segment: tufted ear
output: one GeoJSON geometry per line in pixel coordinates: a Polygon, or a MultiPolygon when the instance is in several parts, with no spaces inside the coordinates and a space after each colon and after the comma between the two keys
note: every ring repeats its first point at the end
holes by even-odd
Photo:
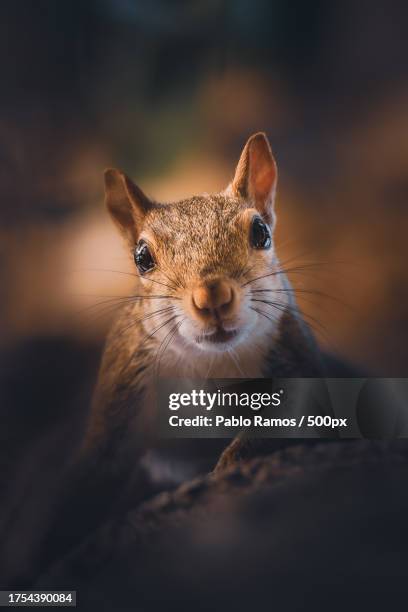
{"type": "Polygon", "coordinates": [[[277,167],[267,138],[264,133],[259,132],[251,136],[247,142],[242,152],[231,187],[234,194],[239,197],[249,200],[254,205],[265,220],[272,222],[273,218],[273,207],[276,190],[277,180],[277,167]]]}
{"type": "Polygon", "coordinates": [[[105,169],[104,177],[105,181],[105,203],[112,218],[121,232],[132,244],[136,244],[143,220],[146,214],[153,204],[147,197],[125,174],[114,168],[105,169]]]}

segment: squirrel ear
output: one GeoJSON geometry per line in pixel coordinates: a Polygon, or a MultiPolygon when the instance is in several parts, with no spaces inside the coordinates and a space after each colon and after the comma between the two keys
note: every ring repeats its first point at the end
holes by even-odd
{"type": "Polygon", "coordinates": [[[152,207],[152,204],[145,194],[123,173],[118,170],[113,168],[105,169],[104,175],[105,183],[105,202],[111,216],[115,223],[128,240],[135,244],[139,235],[141,223],[148,210],[152,207]]]}
{"type": "Polygon", "coordinates": [[[235,195],[242,198],[250,199],[263,217],[267,220],[273,220],[273,205],[275,196],[277,180],[277,167],[267,138],[264,133],[259,132],[251,136],[248,140],[243,150],[235,172],[235,176],[232,183],[232,190],[235,195]]]}

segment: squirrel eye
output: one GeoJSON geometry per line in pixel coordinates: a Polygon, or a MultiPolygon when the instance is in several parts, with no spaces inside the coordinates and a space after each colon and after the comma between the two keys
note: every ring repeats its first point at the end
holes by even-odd
{"type": "Polygon", "coordinates": [[[269,249],[271,245],[271,234],[268,226],[263,222],[261,218],[256,216],[253,219],[250,232],[250,242],[252,247],[258,249],[269,249]]]}
{"type": "Polygon", "coordinates": [[[134,253],[134,257],[135,263],[140,273],[142,274],[149,271],[155,267],[155,263],[152,255],[147,244],[142,240],[140,240],[135,249],[134,253]]]}

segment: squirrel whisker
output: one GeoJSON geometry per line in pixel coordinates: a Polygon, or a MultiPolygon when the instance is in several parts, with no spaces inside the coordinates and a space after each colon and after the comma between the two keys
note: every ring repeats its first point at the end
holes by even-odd
{"type": "Polygon", "coordinates": [[[333,262],[316,262],[307,264],[290,268],[279,268],[279,269],[261,276],[255,278],[248,281],[241,285],[242,288],[258,280],[261,280],[268,277],[275,276],[283,274],[292,273],[300,273],[311,268],[315,268],[318,266],[331,265],[333,262]]]}
{"type": "MultiPolygon", "coordinates": [[[[140,278],[140,275],[138,274],[112,269],[90,268],[88,268],[84,270],[87,271],[100,272],[104,272],[115,273],[130,276],[137,278],[140,278]]],[[[176,287],[172,287],[169,285],[156,280],[157,279],[153,279],[146,277],[145,278],[145,279],[155,283],[159,284],[168,288],[171,290],[175,290],[178,288],[176,287]]]]}
{"type": "MultiPolygon", "coordinates": [[[[297,288],[292,287],[290,288],[267,288],[251,289],[251,294],[267,292],[275,293],[276,292],[280,292],[292,294],[308,294],[312,296],[324,297],[344,306],[348,308],[352,309],[351,305],[345,302],[337,297],[327,293],[317,290],[311,289],[297,288]]],[[[310,301],[311,304],[315,302],[310,301]]]]}
{"type": "Polygon", "coordinates": [[[163,299],[161,298],[181,299],[177,297],[172,295],[161,294],[147,295],[134,295],[134,294],[126,296],[122,295],[114,296],[116,295],[90,294],[74,294],[81,297],[93,297],[102,298],[125,299],[151,299],[158,298],[163,299]]]}
{"type": "Polygon", "coordinates": [[[185,319],[184,317],[181,321],[177,322],[170,330],[166,335],[163,340],[160,344],[158,349],[156,353],[154,364],[154,369],[156,377],[159,377],[160,367],[161,361],[165,353],[178,330],[184,321],[185,319]],[[166,339],[167,343],[165,345],[166,339]]]}
{"type": "Polygon", "coordinates": [[[179,300],[181,299],[174,296],[168,295],[140,296],[96,296],[88,295],[88,297],[104,297],[111,298],[96,303],[88,306],[78,311],[75,315],[80,315],[99,306],[103,306],[107,304],[111,304],[120,306],[122,304],[143,299],[172,299],[179,300]]]}
{"type": "Polygon", "coordinates": [[[294,307],[289,304],[284,305],[266,300],[263,300],[251,298],[251,301],[264,303],[283,313],[289,311],[298,315],[300,314],[302,317],[308,320],[308,323],[316,333],[320,333],[325,339],[329,345],[333,346],[333,340],[329,337],[328,332],[326,328],[323,324],[310,314],[300,310],[298,306],[294,307]]]}
{"type": "Polygon", "coordinates": [[[227,351],[232,361],[236,367],[238,371],[243,378],[247,378],[246,374],[243,371],[239,362],[238,358],[232,348],[231,348],[227,350],[227,351]]]}
{"type": "Polygon", "coordinates": [[[156,268],[162,273],[173,286],[173,290],[179,289],[183,289],[184,287],[182,283],[176,278],[172,278],[165,273],[162,267],[161,267],[156,264],[156,268]]]}
{"type": "Polygon", "coordinates": [[[262,315],[274,324],[278,322],[280,320],[276,317],[271,316],[260,309],[250,306],[251,310],[252,310],[261,315],[262,315]]]}
{"type": "MultiPolygon", "coordinates": [[[[177,314],[173,316],[172,316],[158,327],[150,334],[146,336],[140,346],[142,346],[150,339],[161,329],[169,323],[178,317],[182,316],[181,314],[177,314]]],[[[172,309],[175,307],[171,307],[172,309]]]]}
{"type": "Polygon", "coordinates": [[[118,337],[120,337],[128,330],[136,325],[141,322],[143,322],[157,315],[162,314],[173,311],[175,307],[173,306],[167,306],[167,307],[154,311],[148,314],[134,320],[127,326],[121,330],[120,334],[118,334],[118,337]]]}

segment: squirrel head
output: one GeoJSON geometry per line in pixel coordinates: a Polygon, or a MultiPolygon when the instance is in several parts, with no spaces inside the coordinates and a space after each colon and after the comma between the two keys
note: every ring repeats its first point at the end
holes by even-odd
{"type": "Polygon", "coordinates": [[[274,203],[277,181],[277,169],[268,140],[262,132],[250,137],[243,150],[232,181],[223,192],[213,195],[196,196],[178,202],[165,204],[152,201],[123,173],[114,169],[105,170],[106,204],[113,219],[130,246],[134,258],[143,308],[143,324],[147,333],[164,343],[167,335],[173,346],[190,346],[206,352],[218,352],[229,351],[246,340],[263,334],[277,323],[282,313],[286,292],[279,290],[282,285],[273,240],[275,221],[274,203]],[[273,298],[275,310],[268,304],[273,298]]]}

